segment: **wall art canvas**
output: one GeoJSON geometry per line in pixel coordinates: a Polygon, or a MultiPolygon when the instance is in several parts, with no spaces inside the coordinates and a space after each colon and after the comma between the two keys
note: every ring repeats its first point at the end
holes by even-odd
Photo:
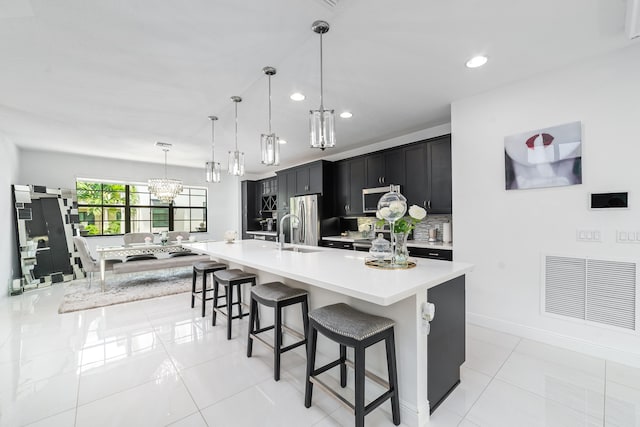
{"type": "Polygon", "coordinates": [[[505,137],[505,181],[507,190],[552,187],[582,184],[581,149],[581,122],[573,122],[565,124],[521,133],[505,137]]]}

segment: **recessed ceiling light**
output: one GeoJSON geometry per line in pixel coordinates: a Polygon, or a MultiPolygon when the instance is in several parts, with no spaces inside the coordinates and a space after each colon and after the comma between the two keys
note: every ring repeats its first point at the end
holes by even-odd
{"type": "Polygon", "coordinates": [[[469,68],[475,68],[480,67],[486,64],[488,60],[489,59],[485,56],[475,56],[466,62],[466,66],[469,68]]]}
{"type": "Polygon", "coordinates": [[[340,117],[343,118],[350,118],[354,115],[350,112],[346,111],[341,113],[340,112],[340,117]]]}
{"type": "Polygon", "coordinates": [[[283,139],[279,139],[279,144],[286,144],[287,142],[287,141],[283,139]]]}
{"type": "Polygon", "coordinates": [[[301,101],[305,99],[305,96],[301,93],[297,92],[290,95],[290,99],[296,101],[301,101]]]}

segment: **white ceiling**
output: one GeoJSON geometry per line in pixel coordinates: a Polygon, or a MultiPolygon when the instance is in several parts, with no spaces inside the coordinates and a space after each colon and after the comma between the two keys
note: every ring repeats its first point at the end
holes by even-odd
{"type": "Polygon", "coordinates": [[[248,172],[264,173],[270,169],[259,164],[259,135],[267,131],[267,81],[261,69],[268,65],[278,68],[272,81],[273,131],[290,142],[282,147],[282,166],[322,157],[322,152],[308,148],[308,110],[319,106],[319,37],[309,29],[315,19],[325,19],[332,27],[324,39],[325,108],[353,111],[353,119],[337,119],[337,145],[332,154],[450,121],[450,102],[635,43],[624,37],[626,0],[401,0],[340,0],[334,8],[319,0],[135,0],[0,0],[0,130],[20,147],[78,153],[162,163],[164,155],[154,145],[155,140],[175,144],[169,155],[169,164],[200,167],[210,158],[210,123],[206,116],[214,114],[221,118],[216,125],[216,158],[226,167],[226,154],[234,145],[233,94],[245,98],[239,106],[239,148],[246,152],[248,172]],[[490,61],[484,68],[469,70],[463,64],[475,54],[488,54],[490,61]],[[295,103],[288,98],[293,91],[302,91],[308,99],[295,103]]]}

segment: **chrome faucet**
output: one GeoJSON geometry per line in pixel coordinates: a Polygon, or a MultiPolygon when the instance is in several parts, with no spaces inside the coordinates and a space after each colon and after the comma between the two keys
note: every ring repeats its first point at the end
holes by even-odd
{"type": "Polygon", "coordinates": [[[291,218],[296,218],[299,222],[299,218],[295,215],[290,213],[286,214],[281,218],[280,223],[280,229],[279,227],[280,232],[278,242],[278,249],[280,249],[281,250],[284,246],[285,235],[284,232],[284,220],[288,218],[290,218],[289,222],[290,220],[291,222],[291,218]]]}

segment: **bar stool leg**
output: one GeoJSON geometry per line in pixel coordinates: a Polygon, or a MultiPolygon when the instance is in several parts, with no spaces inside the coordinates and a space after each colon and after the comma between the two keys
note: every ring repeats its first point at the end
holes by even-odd
{"type": "Polygon", "coordinates": [[[355,427],[364,427],[365,407],[365,394],[364,390],[365,382],[365,348],[361,346],[356,346],[355,349],[354,363],[355,371],[355,427]]]}
{"type": "Polygon", "coordinates": [[[399,403],[398,386],[396,362],[394,332],[392,328],[389,336],[385,340],[386,349],[389,380],[390,387],[393,387],[394,393],[391,397],[391,401],[393,422],[396,426],[400,424],[400,412],[399,403]]]}
{"type": "Polygon", "coordinates": [[[205,317],[206,301],[207,278],[207,274],[206,271],[203,271],[203,275],[202,294],[202,317],[205,317]]]}
{"type": "Polygon", "coordinates": [[[240,320],[243,316],[242,305],[242,297],[241,288],[242,284],[239,284],[237,285],[236,286],[237,299],[238,305],[238,313],[240,317],[239,316],[240,320]]]}
{"type": "Polygon", "coordinates": [[[346,352],[346,346],[341,344],[340,347],[340,384],[342,388],[346,387],[347,383],[347,379],[346,352]]]}
{"type": "Polygon", "coordinates": [[[195,296],[196,289],[197,273],[195,267],[193,269],[192,285],[191,304],[191,308],[194,308],[195,296]]]}
{"type": "Polygon", "coordinates": [[[233,290],[231,284],[225,286],[225,293],[227,296],[226,300],[227,314],[227,339],[230,340],[231,338],[232,311],[233,290]]]}
{"type": "Polygon", "coordinates": [[[305,407],[310,409],[311,405],[313,388],[313,384],[310,380],[312,374],[315,368],[316,345],[317,343],[317,330],[312,326],[310,326],[309,331],[309,335],[308,339],[310,342],[308,347],[307,358],[306,383],[305,384],[305,407]]]}
{"type": "Polygon", "coordinates": [[[280,353],[282,342],[282,330],[281,325],[282,307],[277,303],[274,312],[274,335],[275,339],[274,348],[274,380],[279,382],[280,376],[280,359],[281,353],[280,353]]]}
{"type": "Polygon", "coordinates": [[[213,279],[214,290],[213,303],[212,322],[212,326],[215,326],[216,324],[217,313],[216,309],[218,304],[219,294],[219,285],[215,277],[215,275],[213,279]]]}
{"type": "Polygon", "coordinates": [[[251,298],[250,303],[249,326],[248,331],[249,331],[248,335],[247,346],[247,357],[252,357],[252,349],[253,339],[250,334],[254,333],[257,329],[255,326],[255,315],[257,311],[257,301],[251,298]]]}
{"type": "Polygon", "coordinates": [[[309,330],[308,313],[308,301],[306,297],[302,302],[301,308],[302,310],[302,316],[304,332],[305,342],[305,348],[308,353],[308,334],[309,330]]]}

